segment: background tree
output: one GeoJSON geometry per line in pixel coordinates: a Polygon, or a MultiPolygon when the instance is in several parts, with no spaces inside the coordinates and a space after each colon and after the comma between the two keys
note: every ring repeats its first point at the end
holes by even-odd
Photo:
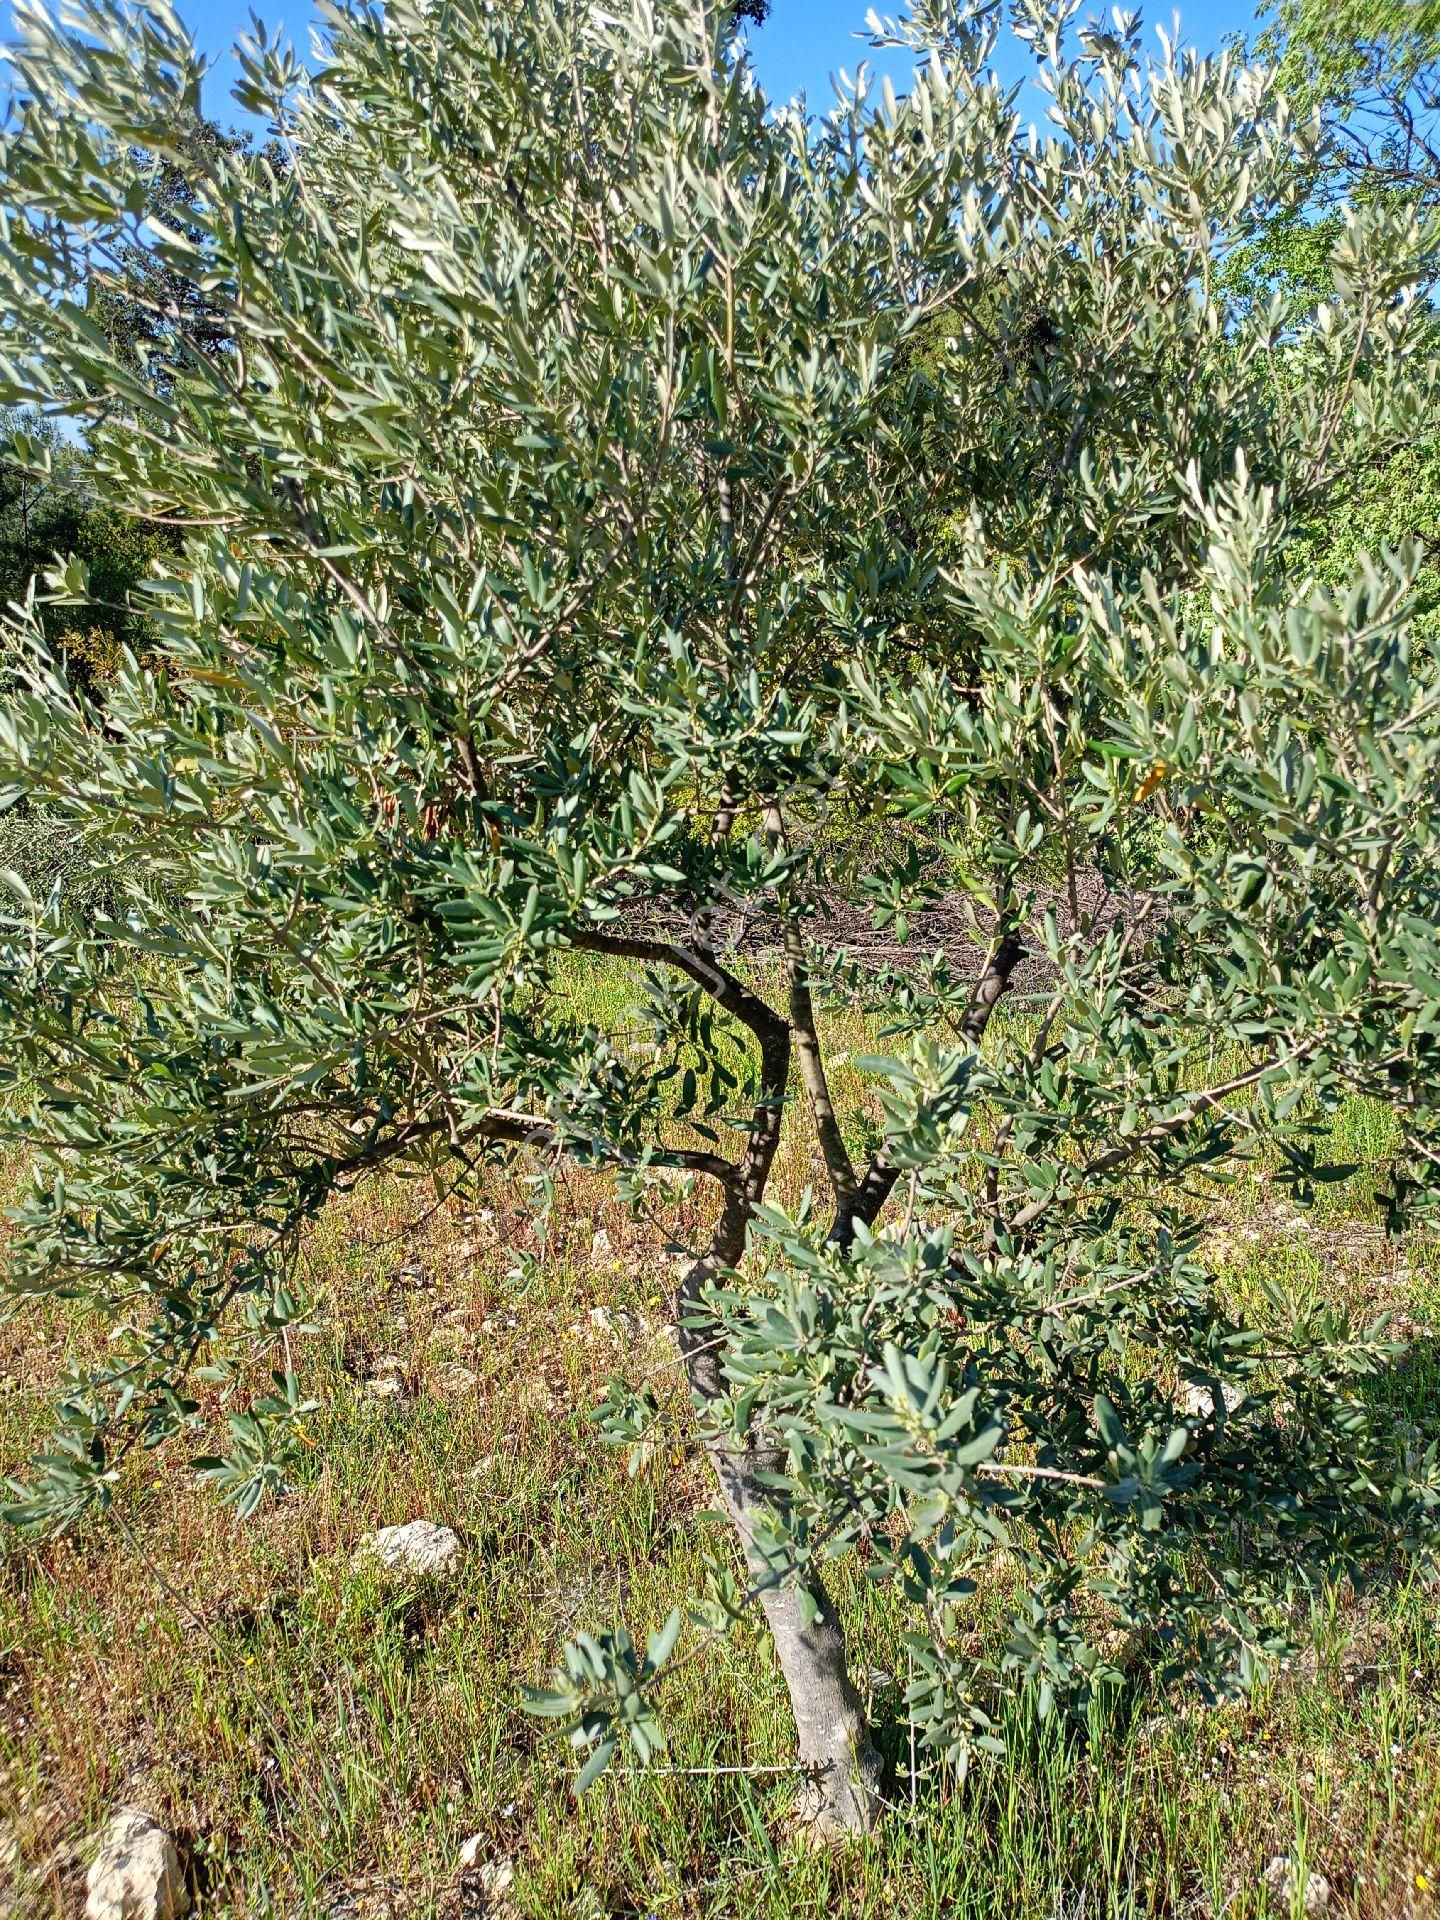
{"type": "MultiPolygon", "coordinates": [[[[135,602],[136,589],[177,551],[176,531],[95,496],[86,447],[71,431],[32,408],[9,409],[0,421],[5,452],[0,454],[0,604],[24,604],[35,594],[47,640],[66,676],[98,699],[128,649],[144,656],[154,640],[153,629],[135,602]],[[48,600],[47,577],[61,563],[79,569],[85,587],[62,606],[48,600]]],[[[216,354],[226,345],[222,311],[196,281],[169,274],[138,247],[122,247],[112,262],[90,262],[85,290],[87,312],[131,373],[164,388],[173,380],[177,353],[216,354]]],[[[41,898],[54,896],[68,914],[92,915],[112,902],[112,875],[106,863],[91,864],[83,841],[43,805],[15,809],[0,826],[0,862],[41,898]]],[[[138,148],[130,158],[143,180],[144,215],[171,227],[184,225],[197,156],[221,150],[244,153],[249,142],[189,113],[174,128],[172,150],[159,159],[138,148]]]]}
{"type": "MultiPolygon", "coordinates": [[[[1323,300],[1332,288],[1334,244],[1343,224],[1342,203],[1389,200],[1402,210],[1430,210],[1440,201],[1440,12],[1426,5],[1323,8],[1290,0],[1266,10],[1257,48],[1260,58],[1277,61],[1280,83],[1297,112],[1317,115],[1323,136],[1307,170],[1310,193],[1264,217],[1226,259],[1223,272],[1237,299],[1265,303],[1277,293],[1323,300]]],[[[1424,543],[1432,557],[1417,583],[1418,612],[1433,644],[1440,583],[1433,555],[1440,538],[1440,437],[1427,421],[1408,446],[1360,449],[1345,480],[1317,500],[1304,558],[1333,584],[1349,574],[1359,553],[1397,546],[1406,535],[1424,543]]],[[[1282,377],[1300,377],[1301,361],[1291,359],[1282,377]]]]}
{"type": "Polygon", "coordinates": [[[10,411],[0,424],[8,446],[20,440],[23,456],[0,458],[0,599],[6,604],[25,604],[33,589],[41,604],[39,616],[51,647],[68,673],[93,694],[114,670],[125,647],[143,651],[149,637],[144,615],[132,605],[132,592],[168,549],[159,531],[97,500],[88,483],[83,448],[65,442],[56,428],[31,412],[10,411]],[[84,566],[90,587],[84,603],[45,606],[45,577],[57,562],[72,558],[84,566]]]}
{"type": "MultiPolygon", "coordinates": [[[[0,453],[0,606],[30,607],[61,674],[92,700],[103,702],[106,686],[128,651],[145,658],[154,640],[153,629],[135,601],[137,587],[175,552],[175,542],[160,528],[97,498],[84,447],[30,409],[8,409],[0,426],[10,453],[0,453]],[[60,604],[51,599],[47,583],[53,570],[68,565],[85,584],[60,604]]],[[[27,801],[0,818],[0,864],[33,893],[70,915],[92,916],[113,904],[112,879],[108,861],[92,862],[83,837],[42,803],[27,801]]],[[[18,662],[6,645],[0,658],[0,684],[10,684],[18,662]]]]}
{"type": "Polygon", "coordinates": [[[1416,205],[1434,205],[1440,197],[1440,8],[1431,0],[1381,0],[1370,6],[1347,0],[1328,6],[1313,0],[1277,0],[1259,44],[1263,57],[1278,58],[1281,82],[1297,111],[1319,113],[1328,139],[1319,170],[1326,192],[1364,198],[1393,193],[1416,205]]]}
{"type": "MultiPolygon", "coordinates": [[[[246,56],[241,104],[279,124],[287,163],[219,148],[202,157],[184,231],[148,223],[137,146],[164,160],[198,98],[199,66],[172,15],[95,3],[66,32],[29,13],[15,63],[22,102],[0,145],[0,376],[8,396],[92,421],[96,484],[113,503],[186,529],[185,557],[148,600],[159,656],[121,668],[102,712],[59,674],[32,615],[13,623],[26,679],[0,710],[4,794],[55,806],[97,859],[142,869],[108,922],[78,929],[17,898],[0,971],[8,1125],[37,1168],[17,1217],[11,1295],[87,1299],[116,1336],[63,1399],[56,1445],[9,1517],[43,1529],[115,1501],[133,1448],[162,1448],[231,1407],[231,1452],[203,1467],[243,1511],[285,1482],[304,1388],[296,1374],[237,1409],[245,1353],[269,1356],[296,1316],[296,1244],[329,1197],[384,1164],[462,1181],[484,1160],[581,1158],[661,1209],[677,1175],[714,1192],[713,1225],[673,1303],[698,1426],[745,1553],[707,1599],[715,1620],[759,1601],[793,1700],[812,1821],[847,1831],[875,1817],[878,1773],[823,1572],[850,1551],[915,1607],[913,1710],[931,1750],[959,1767],[988,1749],[1000,1690],[1080,1698],[1137,1662],[1232,1685],[1280,1641],[1293,1586],[1424,1536],[1438,1487],[1433,1455],[1409,1476],[1366,1384],[1392,1357],[1383,1332],[1274,1290],[1260,1319],[1242,1320],[1200,1252],[1206,1193],[1270,1150],[1299,1205],[1325,1180],[1313,1118],[1354,1090],[1393,1105],[1402,1142],[1387,1203],[1396,1225],[1432,1204],[1440,1090],[1435,664],[1410,638],[1410,549],[1326,594],[1295,561],[1315,501],[1357,453],[1401,445],[1435,405],[1423,233],[1391,205],[1345,216],[1327,301],[1235,302],[1217,268],[1237,236],[1302,192],[1309,150],[1269,77],[1226,57],[1144,65],[1130,28],[1067,41],[1064,11],[1019,11],[1054,116],[1032,145],[990,71],[995,15],[926,2],[878,36],[915,52],[912,92],[861,89],[821,125],[767,109],[724,13],[688,0],[589,11],[537,0],[333,12],[318,75],[263,47],[246,56]],[[84,289],[138,249],[220,307],[225,346],[206,353],[177,318],[173,380],[147,381],[90,320],[84,289]],[[892,921],[941,885],[969,897],[981,948],[875,972],[834,939],[831,910],[861,902],[892,921]],[[882,1121],[835,1110],[822,1015],[837,1000],[870,1012],[882,1121]],[[769,1170],[787,1113],[811,1128],[821,1191],[792,1217],[768,1203],[769,1170]],[[1009,1643],[989,1665],[966,1643],[967,1604],[997,1564],[1015,1593],[1009,1643]],[[576,968],[624,969],[644,1025],[619,1037],[587,1021],[576,968]],[[713,910],[738,900],[777,927],[773,959],[749,968],[715,950],[713,910]],[[995,1019],[1026,941],[1047,950],[1051,985],[1034,1021],[995,1019]],[[965,512],[946,566],[927,539],[925,501],[942,486],[965,512]],[[911,349],[940,314],[951,324],[944,381],[911,349]],[[946,868],[921,860],[915,835],[944,827],[946,868]]],[[[548,1696],[595,1775],[626,1733],[643,1759],[678,1616],[639,1655],[625,1631],[577,1640],[548,1696]]],[[[619,1443],[647,1442],[654,1408],[617,1381],[602,1424],[619,1443]]]]}
{"type": "MultiPolygon", "coordinates": [[[[176,273],[142,243],[122,243],[111,256],[92,261],[87,280],[87,303],[92,320],[103,330],[116,354],[130,370],[165,388],[175,379],[178,361],[188,354],[217,355],[229,344],[224,302],[200,277],[176,273]]],[[[228,133],[186,105],[157,152],[137,148],[129,160],[143,187],[145,219],[184,234],[193,247],[203,245],[203,231],[190,221],[199,180],[218,154],[245,155],[250,145],[248,136],[228,133]]],[[[283,152],[272,149],[268,163],[283,170],[283,152]]]]}

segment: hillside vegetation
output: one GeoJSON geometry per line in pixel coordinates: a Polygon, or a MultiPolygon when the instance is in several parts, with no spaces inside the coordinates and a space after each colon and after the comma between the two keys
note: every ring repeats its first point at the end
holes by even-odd
{"type": "Polygon", "coordinates": [[[1281,7],[1270,30],[1313,115],[1237,47],[1208,59],[1062,0],[920,0],[867,32],[911,68],[907,90],[863,73],[823,117],[767,102],[729,0],[392,0],[327,9],[311,69],[261,35],[241,53],[237,103],[275,132],[260,148],[202,120],[203,60],[165,1],[19,9],[0,144],[0,565],[25,578],[0,620],[0,1162],[7,1191],[0,1360],[0,1851],[24,1908],[103,1920],[447,1912],[603,1915],[1419,1916],[1434,1903],[1440,1064],[1440,599],[1424,543],[1440,489],[1440,227],[1430,213],[1429,14],[1380,9],[1358,69],[1307,0],[1281,7]],[[1043,138],[1021,124],[1004,30],[1050,105],[1043,138]],[[39,520],[66,550],[32,593],[39,520]],[[1360,103],[1391,130],[1345,150],[1360,103]]]}
{"type": "MultiPolygon", "coordinates": [[[[145,1540],[99,1526],[12,1568],[1,1601],[3,1803],[20,1845],[24,1912],[70,1911],[90,1835],[114,1800],[136,1792],[191,1842],[190,1870],[209,1915],[659,1915],[684,1920],[813,1916],[1163,1916],[1289,1917],[1292,1904],[1262,1877],[1278,1854],[1327,1876],[1334,1913],[1379,1920],[1433,1915],[1440,1878],[1440,1639],[1433,1586],[1421,1569],[1397,1561],[1362,1589],[1342,1584],[1295,1622],[1299,1649],[1253,1697],[1208,1705],[1190,1690],[1166,1702],[1138,1669],[1078,1728],[1012,1710],[1007,1768],[979,1771],[964,1788],[922,1770],[911,1785],[903,1611],[857,1576],[839,1594],[895,1782],[890,1816],[860,1857],[818,1858],[792,1836],[797,1777],[781,1676],[751,1626],[707,1652],[677,1702],[664,1769],[610,1778],[575,1805],[564,1755],[540,1737],[520,1698],[578,1625],[616,1613],[652,1625],[702,1585],[706,1557],[728,1551],[704,1460],[675,1447],[631,1476],[622,1455],[594,1450],[588,1415],[615,1370],[647,1375],[677,1418],[684,1400],[666,1311],[679,1251],[703,1230],[703,1207],[678,1197],[657,1216],[635,1218],[593,1175],[567,1175],[544,1242],[515,1184],[485,1177],[440,1201],[426,1182],[395,1183],[335,1207],[304,1245],[305,1365],[323,1404],[292,1493],[254,1522],[219,1517],[185,1485],[135,1463],[125,1502],[145,1540]],[[369,1530],[422,1516],[455,1527],[464,1547],[453,1582],[383,1578],[355,1552],[369,1530]]],[[[1392,1141],[1384,1112],[1355,1101],[1333,1119],[1333,1152],[1361,1169],[1305,1212],[1273,1202],[1262,1174],[1210,1195],[1207,1252],[1237,1300],[1265,1285],[1389,1316],[1411,1355],[1386,1392],[1399,1448],[1414,1447],[1440,1412],[1440,1249],[1429,1231],[1388,1240],[1369,1191],[1392,1141]]],[[[45,1431],[52,1382],[99,1330],[61,1309],[6,1337],[3,1463],[17,1467],[45,1431]]],[[[821,1172],[792,1127],[775,1178],[791,1205],[821,1172]]],[[[623,985],[585,972],[575,992],[619,1029],[628,1006],[623,985]]],[[[1004,1636],[1003,1591],[979,1608],[974,1633],[1004,1636]]],[[[840,1069],[836,1093],[876,1111],[856,1070],[840,1069]]],[[[871,1036],[842,1020],[830,1038],[859,1052],[871,1036]]]]}

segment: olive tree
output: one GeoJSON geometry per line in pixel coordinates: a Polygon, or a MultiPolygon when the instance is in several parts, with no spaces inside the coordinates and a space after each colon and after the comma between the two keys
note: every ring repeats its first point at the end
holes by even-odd
{"type": "MultiPolygon", "coordinates": [[[[795,1711],[807,1817],[824,1832],[867,1826],[880,1776],[824,1578],[842,1554],[901,1590],[915,1628],[910,1710],[937,1762],[993,1750],[998,1698],[1033,1684],[1047,1708],[1138,1666],[1232,1685],[1282,1641],[1293,1586],[1424,1539],[1438,1484],[1432,1459],[1407,1476],[1369,1380],[1394,1361],[1384,1331],[1275,1287],[1246,1315],[1206,1254],[1206,1211],[1242,1169],[1307,1203],[1325,1178],[1324,1116],[1357,1092],[1395,1110],[1394,1223],[1430,1207],[1440,1143],[1440,685],[1406,612],[1417,555],[1384,552],[1336,592],[1291,565],[1292,532],[1355,453],[1401,444],[1435,403],[1423,296],[1431,238],[1394,207],[1346,219],[1323,303],[1226,304],[1225,252],[1303,190],[1311,146],[1263,70],[1142,47],[1136,21],[1080,32],[1066,6],[1018,9],[1050,121],[1032,137],[991,67],[996,14],[930,0],[872,33],[915,54],[907,92],[859,78],[823,119],[766,104],[730,14],[705,0],[459,0],[326,9],[319,69],[251,45],[238,97],[277,126],[284,163],[217,144],[198,157],[182,233],[146,215],[152,167],[198,106],[199,63],[171,13],[79,0],[62,26],[20,9],[16,105],[0,145],[0,395],[82,424],[105,499],[179,530],[184,554],[145,590],[157,651],[112,679],[102,713],[56,672],[33,608],[9,616],[22,679],[0,710],[3,795],[58,812],[123,895],[103,923],[15,893],[0,970],[6,1127],[36,1170],[15,1217],[11,1299],[82,1298],[115,1336],[63,1395],[56,1443],[9,1509],[17,1525],[58,1527],[122,1497],[127,1453],[179,1444],[212,1409],[196,1383],[280,1348],[297,1242],[330,1198],[379,1169],[579,1160],[640,1195],[687,1181],[713,1196],[713,1229],[673,1300],[697,1427],[744,1551],[698,1609],[702,1621],[762,1607],[795,1711]],[[969,902],[977,945],[877,967],[843,944],[858,907],[902,936],[916,903],[944,890],[969,902]],[[165,380],[113,350],[86,306],[141,253],[149,287],[196,290],[153,317],[165,380]],[[871,1107],[837,1107],[824,1035],[837,1006],[869,1018],[871,1107]],[[628,1039],[588,1022],[575,968],[625,969],[644,1017],[628,1039]],[[768,1189],[784,1123],[809,1130],[817,1184],[794,1211],[768,1189]],[[969,1609],[1002,1565],[1014,1616],[1004,1646],[975,1650],[969,1609]],[[762,917],[770,949],[745,962],[719,936],[731,908],[762,917]],[[1023,952],[1042,960],[1042,1004],[1005,1011],[1023,952]]],[[[593,1776],[625,1736],[644,1759],[678,1615],[641,1656],[624,1629],[578,1639],[540,1709],[563,1719],[593,1776]]],[[[206,1470],[243,1511],[283,1483],[305,1383],[285,1370],[206,1470]]],[[[642,1385],[615,1382],[599,1420],[610,1440],[643,1445],[658,1414],[642,1385]]]]}

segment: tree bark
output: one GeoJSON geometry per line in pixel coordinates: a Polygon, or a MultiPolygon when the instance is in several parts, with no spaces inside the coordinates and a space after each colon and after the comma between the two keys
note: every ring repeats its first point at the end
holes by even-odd
{"type": "MultiPolygon", "coordinates": [[[[844,1635],[836,1610],[818,1574],[807,1573],[804,1584],[820,1610],[812,1622],[795,1588],[782,1584],[755,1546],[755,1527],[762,1514],[783,1505],[782,1496],[761,1477],[782,1467],[780,1455],[748,1446],[736,1448],[727,1433],[717,1433],[705,1441],[726,1507],[739,1535],[770,1631],[791,1704],[805,1784],[796,1814],[803,1832],[826,1844],[872,1831],[881,1812],[881,1759],[872,1742],[860,1699],[849,1676],[844,1635]]],[[[728,1206],[715,1236],[715,1247],[687,1273],[679,1291],[679,1336],[693,1398],[702,1417],[722,1397],[723,1383],[717,1353],[704,1327],[687,1326],[703,1288],[721,1266],[733,1265],[743,1253],[745,1222],[728,1206]]]]}
{"type": "MultiPolygon", "coordinates": [[[[691,1394],[702,1423],[726,1396],[713,1325],[703,1311],[704,1290],[722,1269],[736,1267],[744,1255],[748,1225],[764,1193],[779,1140],[795,1038],[812,1113],[839,1204],[830,1240],[844,1247],[853,1244],[856,1220],[873,1224],[899,1174],[879,1156],[858,1183],[831,1107],[801,952],[789,942],[791,1019],[786,1020],[724,966],[710,949],[589,929],[571,937],[583,949],[678,967],[750,1029],[760,1047],[760,1070],[756,1107],[744,1153],[734,1166],[707,1165],[726,1196],[709,1250],[688,1269],[676,1292],[676,1325],[691,1394]]],[[[735,1444],[727,1431],[713,1431],[704,1440],[757,1588],[789,1694],[806,1782],[797,1813],[804,1831],[826,1844],[871,1831],[881,1814],[881,1763],[848,1671],[843,1628],[817,1572],[807,1572],[804,1585],[819,1611],[812,1620],[795,1587],[785,1584],[755,1546],[756,1527],[763,1513],[783,1508],[783,1497],[767,1479],[784,1465],[780,1453],[735,1444]]],[[[961,1032],[977,1045],[1023,951],[1014,929],[1003,929],[976,985],[961,1032]]]]}
{"type": "MultiPolygon", "coordinates": [[[[796,1588],[775,1583],[763,1586],[760,1599],[790,1699],[805,1782],[797,1809],[797,1822],[806,1835],[825,1845],[871,1831],[881,1815],[881,1758],[872,1741],[861,1702],[849,1675],[844,1632],[833,1603],[818,1573],[807,1573],[804,1586],[819,1610],[811,1620],[796,1588]]],[[[766,1508],[776,1505],[775,1491],[758,1483],[757,1475],[768,1467],[765,1454],[749,1451],[742,1454],[716,1452],[714,1465],[728,1509],[745,1546],[747,1562],[758,1583],[772,1578],[753,1544],[753,1521],[766,1508]]]]}
{"type": "MultiPolygon", "coordinates": [[[[714,1431],[704,1439],[727,1508],[736,1527],[770,1628],[795,1718],[800,1762],[807,1776],[798,1811],[803,1830],[824,1844],[870,1831],[879,1817],[881,1760],[871,1741],[860,1700],[848,1674],[843,1628],[817,1573],[807,1573],[804,1585],[820,1609],[812,1622],[794,1587],[784,1585],[755,1547],[755,1527],[764,1512],[783,1508],[783,1497],[762,1477],[783,1465],[780,1454],[734,1443],[727,1431],[714,1431]]],[[[761,1049],[757,1102],[745,1150],[729,1178],[721,1180],[725,1200],[708,1251],[688,1269],[676,1292],[676,1325],[691,1394],[702,1423],[724,1397],[725,1385],[712,1326],[703,1311],[703,1291],[720,1270],[737,1266],[744,1255],[748,1225],[763,1195],[779,1140],[789,1077],[792,1037],[790,1024],[707,951],[614,935],[589,933],[575,937],[576,946],[679,966],[752,1031],[761,1049]]]]}

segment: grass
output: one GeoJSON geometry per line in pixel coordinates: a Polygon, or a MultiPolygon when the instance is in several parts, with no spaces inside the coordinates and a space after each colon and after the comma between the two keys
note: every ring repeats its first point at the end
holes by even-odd
{"type": "MultiPolygon", "coordinates": [[[[892,1769],[894,1805],[876,1838],[846,1857],[816,1857],[790,1841],[786,1816],[797,1786],[784,1692],[763,1634],[748,1624],[702,1655],[667,1699],[671,1749],[661,1770],[610,1775],[576,1807],[567,1755],[519,1708],[520,1689],[544,1678],[568,1633],[623,1617],[638,1634],[699,1588],[707,1555],[730,1554],[703,1463],[678,1451],[632,1480],[621,1457],[594,1446],[585,1416],[611,1371],[645,1372],[678,1409],[682,1399],[664,1309],[680,1246],[702,1235],[706,1201],[675,1196],[664,1222],[632,1219],[595,1178],[569,1174],[542,1247],[514,1175],[437,1209],[428,1187],[390,1180],[335,1205],[306,1244],[303,1279],[317,1305],[304,1363],[325,1402],[301,1484],[278,1505],[245,1524],[214,1504],[176,1460],[148,1461],[124,1491],[125,1529],[99,1526],[0,1566],[0,1807],[18,1846],[17,1913],[78,1913],[89,1837],[121,1799],[150,1805],[178,1835],[204,1916],[653,1915],[657,1920],[997,1916],[1034,1920],[1283,1915],[1292,1906],[1263,1884],[1265,1862],[1282,1852],[1330,1880],[1332,1913],[1400,1920],[1434,1912],[1440,1873],[1440,1634],[1433,1591],[1414,1567],[1366,1593],[1337,1589],[1301,1624],[1301,1654],[1245,1702],[1216,1709],[1144,1689],[1083,1728],[1038,1723],[1023,1701],[1010,1711],[1008,1761],[958,1786],[910,1771],[900,1605],[841,1572],[837,1593],[892,1769]],[[368,1530],[421,1515],[454,1526],[464,1545],[457,1581],[397,1585],[354,1554],[368,1530]],[[377,1400],[365,1388],[383,1355],[404,1382],[400,1399],[377,1400]],[[478,1834],[476,1871],[459,1871],[461,1844],[478,1834]]],[[[1397,1417],[1434,1432],[1440,1376],[1429,1337],[1440,1308],[1440,1257],[1431,1242],[1387,1243],[1362,1176],[1299,1217],[1261,1180],[1228,1190],[1213,1216],[1212,1253],[1241,1293],[1264,1273],[1393,1311],[1418,1344],[1394,1387],[1397,1417]]],[[[46,1397],[63,1363],[95,1330],[54,1310],[0,1329],[0,1468],[16,1468],[44,1433],[46,1397]]],[[[1335,1118],[1335,1152],[1371,1164],[1388,1144],[1384,1115],[1356,1103],[1335,1118]]],[[[796,1132],[787,1134],[775,1192],[791,1202],[818,1174],[796,1132]]],[[[859,1111],[868,1097],[857,1072],[839,1068],[836,1095],[859,1111]]],[[[591,981],[593,1017],[618,1022],[624,1003],[591,981]]]]}

